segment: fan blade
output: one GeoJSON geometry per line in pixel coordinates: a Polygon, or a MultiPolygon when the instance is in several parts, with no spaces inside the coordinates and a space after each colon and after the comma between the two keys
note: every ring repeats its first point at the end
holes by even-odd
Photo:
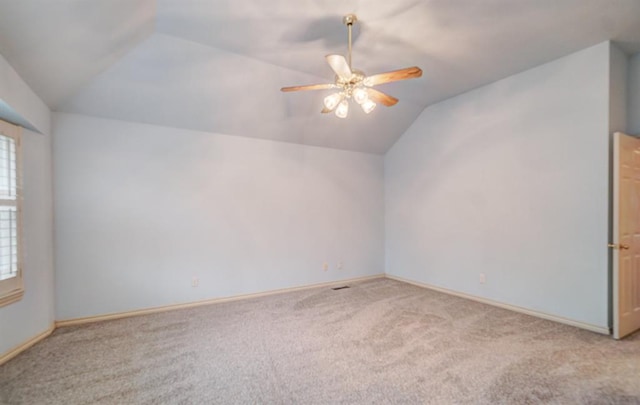
{"type": "Polygon", "coordinates": [[[374,75],[365,78],[363,83],[367,86],[374,86],[380,84],[408,79],[417,78],[422,75],[422,70],[416,66],[408,68],[392,71],[374,75]]]}
{"type": "Polygon", "coordinates": [[[314,85],[309,85],[297,86],[285,87],[281,88],[281,91],[284,92],[303,91],[310,90],[319,90],[336,88],[337,86],[334,84],[316,84],[314,85]]]}
{"type": "Polygon", "coordinates": [[[367,91],[369,98],[375,102],[382,104],[386,106],[392,106],[396,104],[399,100],[396,98],[391,96],[372,88],[368,88],[367,91]]]}
{"type": "Polygon", "coordinates": [[[327,55],[326,58],[333,71],[342,79],[346,81],[350,80],[353,74],[345,58],[341,55],[334,54],[332,55],[327,55]]]}

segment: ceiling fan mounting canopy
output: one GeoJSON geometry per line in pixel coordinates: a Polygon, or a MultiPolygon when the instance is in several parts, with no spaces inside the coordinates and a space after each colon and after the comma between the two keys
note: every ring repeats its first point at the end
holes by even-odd
{"type": "Polygon", "coordinates": [[[348,14],[343,17],[343,23],[346,25],[351,25],[357,22],[357,16],[354,14],[348,14]]]}
{"type": "Polygon", "coordinates": [[[334,111],[339,118],[346,118],[349,107],[348,99],[354,99],[362,108],[365,113],[369,113],[380,103],[386,106],[391,106],[397,103],[398,99],[372,88],[375,85],[419,77],[423,74],[421,68],[413,67],[367,76],[360,70],[352,68],[351,50],[352,46],[352,25],[358,21],[355,14],[348,14],[343,17],[343,22],[348,28],[348,61],[344,56],[335,54],[327,55],[326,60],[336,75],[334,83],[284,87],[280,90],[286,92],[310,90],[340,89],[340,91],[325,97],[322,113],[328,113],[334,111]]]}

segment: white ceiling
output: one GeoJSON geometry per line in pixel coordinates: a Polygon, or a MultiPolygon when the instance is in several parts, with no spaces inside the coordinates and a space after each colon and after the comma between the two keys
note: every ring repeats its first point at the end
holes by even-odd
{"type": "Polygon", "coordinates": [[[374,153],[384,153],[428,105],[612,38],[627,53],[640,52],[640,0],[428,0],[299,0],[295,1],[225,0],[0,0],[0,52],[53,110],[227,134],[247,136],[374,153]],[[323,57],[331,53],[346,53],[346,29],[341,20],[346,13],[356,13],[360,20],[354,35],[353,65],[369,74],[417,65],[424,70],[423,78],[383,85],[379,88],[401,100],[394,108],[377,107],[369,116],[354,108],[346,120],[319,114],[325,92],[280,93],[281,86],[330,82],[334,76],[323,57]]]}

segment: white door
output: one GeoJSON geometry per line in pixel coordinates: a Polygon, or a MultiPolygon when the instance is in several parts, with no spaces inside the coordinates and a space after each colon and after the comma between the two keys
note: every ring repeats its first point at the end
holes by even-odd
{"type": "Polygon", "coordinates": [[[614,338],[619,339],[632,333],[640,328],[640,139],[620,133],[614,133],[614,151],[613,174],[614,188],[613,193],[613,243],[609,245],[613,250],[613,332],[614,338]]]}

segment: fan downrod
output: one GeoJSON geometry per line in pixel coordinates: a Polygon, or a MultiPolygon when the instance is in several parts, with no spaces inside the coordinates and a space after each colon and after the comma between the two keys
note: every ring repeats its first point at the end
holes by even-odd
{"type": "Polygon", "coordinates": [[[357,21],[357,18],[355,14],[348,14],[343,17],[343,22],[348,28],[348,64],[350,69],[352,69],[352,28],[353,24],[357,21]]]}

